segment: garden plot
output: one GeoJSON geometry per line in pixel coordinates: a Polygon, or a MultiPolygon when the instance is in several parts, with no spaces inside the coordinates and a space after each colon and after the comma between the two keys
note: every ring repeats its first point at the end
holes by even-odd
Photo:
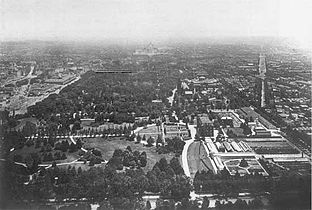
{"type": "Polygon", "coordinates": [[[258,161],[255,159],[245,159],[246,163],[247,161],[247,166],[245,167],[240,166],[242,159],[228,159],[230,160],[226,160],[223,162],[225,166],[228,170],[231,175],[235,175],[237,172],[242,176],[246,175],[247,174],[251,174],[258,173],[267,176],[268,174],[258,161]]]}
{"type": "Polygon", "coordinates": [[[184,137],[189,136],[189,133],[186,127],[187,126],[181,125],[166,125],[164,126],[165,136],[167,138],[171,138],[175,136],[182,136],[184,137]]]}
{"type": "Polygon", "coordinates": [[[137,133],[138,136],[139,134],[142,138],[145,134],[145,136],[147,140],[150,136],[151,137],[155,139],[157,139],[158,135],[159,135],[163,134],[161,133],[161,129],[160,125],[159,127],[155,125],[151,126],[144,128],[137,133]]]}

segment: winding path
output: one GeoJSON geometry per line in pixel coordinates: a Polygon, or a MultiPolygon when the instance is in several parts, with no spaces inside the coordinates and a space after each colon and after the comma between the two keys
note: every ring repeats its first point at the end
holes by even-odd
{"type": "Polygon", "coordinates": [[[184,146],[182,153],[182,165],[184,172],[186,176],[190,177],[190,173],[188,163],[187,156],[187,152],[189,147],[192,142],[193,144],[193,140],[192,139],[190,140],[184,141],[187,143],[184,146]]]}
{"type": "Polygon", "coordinates": [[[195,139],[196,131],[195,125],[191,125],[187,126],[189,127],[191,134],[191,139],[184,142],[187,143],[184,146],[182,153],[182,165],[184,172],[186,176],[190,177],[190,173],[189,168],[188,161],[187,157],[188,149],[191,143],[193,143],[195,139]]]}

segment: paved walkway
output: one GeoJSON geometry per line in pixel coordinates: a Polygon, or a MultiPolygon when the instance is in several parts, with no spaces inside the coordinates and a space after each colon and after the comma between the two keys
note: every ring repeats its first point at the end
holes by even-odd
{"type": "Polygon", "coordinates": [[[188,164],[187,155],[188,149],[191,143],[193,143],[195,139],[196,131],[195,125],[189,125],[189,127],[191,134],[191,139],[186,141],[185,140],[185,144],[182,152],[182,165],[184,172],[186,176],[190,177],[190,173],[188,164]]]}

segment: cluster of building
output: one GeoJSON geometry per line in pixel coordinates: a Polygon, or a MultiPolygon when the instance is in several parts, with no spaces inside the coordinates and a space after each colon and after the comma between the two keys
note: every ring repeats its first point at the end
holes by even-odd
{"type": "MultiPolygon", "coordinates": [[[[224,89],[217,79],[206,79],[206,77],[197,77],[196,79],[188,80],[183,80],[178,87],[178,94],[177,101],[185,99],[190,103],[203,105],[206,108],[201,111],[197,109],[197,118],[195,122],[197,127],[197,134],[204,143],[205,148],[208,154],[210,163],[208,164],[213,172],[217,173],[225,168],[233,175],[239,173],[241,176],[257,172],[265,176],[269,175],[259,160],[264,158],[273,164],[288,165],[294,167],[299,167],[305,173],[309,173],[310,165],[310,159],[294,145],[283,137],[279,129],[258,113],[254,111],[253,107],[242,107],[236,110],[228,110],[226,104],[227,98],[223,93],[224,89]],[[240,163],[243,159],[248,165],[243,167],[240,163]],[[235,134],[235,137],[227,135],[229,131],[235,134]],[[208,114],[210,109],[213,114],[208,114]],[[210,103],[213,101],[217,103],[210,103]]],[[[256,93],[256,82],[260,79],[265,80],[266,69],[261,69],[260,75],[264,78],[258,78],[259,71],[254,71],[256,65],[252,61],[248,61],[247,68],[251,71],[246,75],[240,75],[239,72],[235,73],[226,73],[225,81],[231,84],[240,91],[244,92],[247,97],[260,103],[260,91],[256,93]],[[234,77],[229,76],[234,74],[234,77]]],[[[304,105],[298,107],[308,108],[304,105]]],[[[273,86],[269,83],[271,90],[273,86]]],[[[262,67],[266,64],[262,62],[262,67]]],[[[260,86],[260,90],[265,87],[260,86]]],[[[287,170],[287,166],[283,169],[287,170]]]]}
{"type": "MultiPolygon", "coordinates": [[[[203,141],[211,161],[212,166],[211,170],[217,172],[227,168],[231,174],[241,173],[243,175],[251,173],[251,171],[255,171],[266,176],[269,174],[267,172],[260,163],[259,159],[265,158],[275,164],[284,164],[297,163],[297,165],[303,165],[310,166],[306,163],[310,163],[308,157],[286,139],[280,135],[278,129],[270,129],[260,123],[258,119],[253,122],[248,122],[248,127],[252,132],[248,135],[234,138],[230,137],[226,134],[225,130],[230,129],[241,129],[236,127],[236,123],[229,122],[228,125],[222,127],[222,128],[214,126],[213,120],[209,120],[208,115],[201,115],[198,117],[197,130],[203,141]],[[238,162],[245,158],[249,164],[250,161],[251,165],[246,168],[240,167],[238,162]],[[202,128],[205,132],[201,131],[202,128]]],[[[227,117],[222,120],[230,121],[233,120],[233,117],[227,117]]],[[[309,169],[308,167],[302,169],[307,173],[309,169]]],[[[245,119],[238,118],[243,124],[245,119]]],[[[238,113],[232,113],[233,116],[239,116],[238,113]]],[[[229,112],[234,112],[230,110],[229,112]]]]}
{"type": "Polygon", "coordinates": [[[303,54],[291,52],[280,52],[273,55],[268,61],[268,69],[273,72],[271,84],[276,112],[288,125],[311,136],[312,135],[311,128],[311,91],[312,86],[311,77],[311,61],[308,57],[303,55],[303,54]]]}
{"type": "Polygon", "coordinates": [[[0,64],[0,80],[2,84],[5,84],[9,82],[7,81],[14,81],[19,79],[25,76],[27,76],[30,71],[30,66],[32,65],[36,65],[36,62],[34,61],[18,61],[20,62],[12,61],[2,61],[0,64]]]}
{"type": "Polygon", "coordinates": [[[248,100],[260,106],[263,101],[261,101],[262,95],[262,88],[265,92],[265,103],[263,106],[268,113],[275,115],[282,119],[287,125],[310,136],[312,135],[311,124],[311,94],[310,94],[312,86],[311,77],[311,61],[309,57],[299,52],[296,52],[291,49],[283,49],[275,48],[273,49],[268,49],[266,53],[267,55],[265,63],[259,64],[260,60],[258,60],[256,56],[252,57],[254,53],[252,50],[244,52],[237,52],[243,59],[236,56],[235,61],[228,63],[225,62],[224,69],[220,73],[224,78],[226,82],[236,88],[248,98],[248,100]],[[265,79],[264,85],[263,89],[259,80],[259,74],[265,79]],[[262,74],[261,66],[265,66],[266,72],[262,74]],[[266,74],[266,77],[263,77],[266,74]]]}
{"type": "Polygon", "coordinates": [[[195,101],[202,106],[203,106],[207,109],[220,109],[225,107],[226,105],[226,98],[223,97],[222,92],[222,85],[219,81],[219,80],[214,78],[210,79],[203,76],[199,76],[201,77],[197,77],[194,79],[186,79],[182,81],[178,84],[177,93],[178,91],[178,103],[180,103],[183,101],[181,100],[191,102],[195,101]]]}
{"type": "Polygon", "coordinates": [[[36,61],[26,61],[21,58],[21,61],[4,61],[0,62],[1,85],[0,90],[0,105],[1,109],[13,109],[17,111],[25,105],[17,104],[18,98],[23,98],[23,103],[33,104],[36,97],[40,100],[40,97],[57,91],[63,86],[75,80],[80,74],[85,72],[85,69],[79,65],[75,64],[71,59],[65,59],[62,63],[57,58],[49,60],[44,59],[36,61]]]}
{"type": "Polygon", "coordinates": [[[141,49],[137,49],[133,54],[135,56],[146,56],[150,57],[159,55],[163,55],[168,54],[167,50],[165,49],[161,49],[154,47],[152,43],[149,43],[147,46],[141,49]]]}

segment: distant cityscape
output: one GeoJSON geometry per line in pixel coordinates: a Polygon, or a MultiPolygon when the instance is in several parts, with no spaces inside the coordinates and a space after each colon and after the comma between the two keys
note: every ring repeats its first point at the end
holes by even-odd
{"type": "Polygon", "coordinates": [[[4,209],[229,209],[309,209],[311,205],[311,86],[311,56],[305,51],[293,48],[279,42],[263,42],[257,40],[249,43],[239,42],[224,44],[216,42],[133,45],[119,46],[35,41],[27,42],[3,42],[0,46],[0,98],[1,200],[4,209]]]}

